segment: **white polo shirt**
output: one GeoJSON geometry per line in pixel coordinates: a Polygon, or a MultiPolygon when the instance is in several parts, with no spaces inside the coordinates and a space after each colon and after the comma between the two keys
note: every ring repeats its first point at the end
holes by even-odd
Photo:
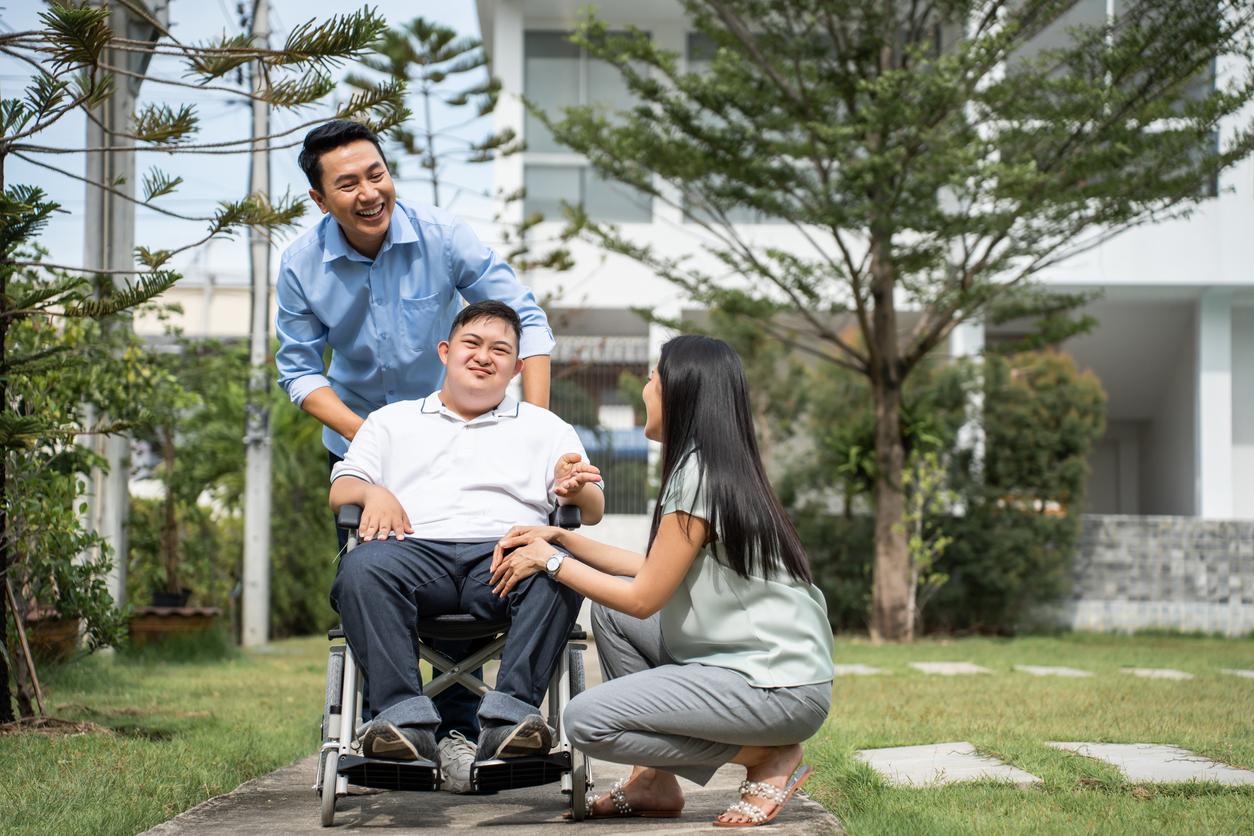
{"type": "Polygon", "coordinates": [[[392,403],[373,412],[358,431],[343,460],[334,467],[330,480],[349,475],[388,489],[395,495],[407,514],[417,539],[465,542],[499,539],[514,525],[543,525],[556,502],[554,468],[561,455],[574,452],[587,460],[586,451],[572,427],[550,411],[506,397],[496,408],[468,422],[444,406],[437,391],[423,399],[392,403]]]}

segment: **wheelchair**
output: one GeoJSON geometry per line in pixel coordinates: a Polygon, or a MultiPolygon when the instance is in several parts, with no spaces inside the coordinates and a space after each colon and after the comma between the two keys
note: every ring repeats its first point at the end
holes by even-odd
{"type": "MultiPolygon", "coordinates": [[[[314,788],[320,798],[322,827],[333,826],[337,799],[348,794],[348,784],[378,789],[409,791],[437,791],[442,783],[439,764],[381,760],[364,757],[356,731],[362,722],[364,678],[347,641],[330,647],[321,734],[322,742],[314,788]]],[[[588,635],[576,623],[568,639],[566,652],[560,656],[548,688],[548,724],[556,730],[554,750],[544,755],[477,762],[471,769],[471,791],[482,794],[559,782],[562,793],[570,795],[572,820],[585,819],[587,791],[593,786],[588,757],[572,747],[561,716],[570,699],[584,690],[583,652],[588,635]]],[[[481,696],[492,689],[471,674],[485,663],[501,657],[510,622],[481,620],[469,615],[447,615],[418,619],[419,655],[439,674],[423,687],[423,693],[431,697],[458,683],[481,696]],[[451,660],[432,646],[434,640],[478,640],[479,648],[460,660],[451,660]]],[[[337,526],[349,530],[348,551],[356,546],[362,508],[344,505],[337,516],[337,526]]],[[[571,530],[580,526],[579,508],[560,505],[550,516],[550,524],[571,530]]],[[[329,641],[345,639],[341,626],[328,631],[329,641]]]]}

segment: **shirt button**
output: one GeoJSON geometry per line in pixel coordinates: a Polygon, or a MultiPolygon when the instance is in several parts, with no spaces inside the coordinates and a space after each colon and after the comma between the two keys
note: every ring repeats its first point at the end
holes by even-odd
{"type": "Polygon", "coordinates": [[[385,370],[387,370],[391,367],[387,364],[383,364],[382,368],[385,370]]]}

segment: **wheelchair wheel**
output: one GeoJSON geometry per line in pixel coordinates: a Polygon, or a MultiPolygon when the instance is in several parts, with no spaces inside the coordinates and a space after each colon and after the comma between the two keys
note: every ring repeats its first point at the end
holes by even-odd
{"type": "Polygon", "coordinates": [[[568,650],[569,658],[570,682],[570,694],[572,698],[585,691],[585,675],[583,654],[582,649],[572,647],[568,650]]]}
{"type": "Polygon", "coordinates": [[[324,761],[322,769],[321,792],[321,825],[326,828],[333,825],[335,812],[338,754],[333,751],[326,751],[324,755],[324,761]]]}
{"type": "MultiPolygon", "coordinates": [[[[587,795],[590,787],[589,778],[588,758],[585,754],[572,747],[571,752],[571,816],[573,821],[582,821],[587,817],[587,795]]],[[[572,698],[585,691],[585,679],[584,656],[581,647],[571,647],[568,652],[569,656],[570,695],[572,698]]]]}
{"type": "Polygon", "coordinates": [[[324,742],[329,739],[331,731],[328,727],[332,708],[338,705],[342,696],[344,657],[344,646],[335,646],[330,649],[328,662],[326,688],[320,738],[324,742]]]}

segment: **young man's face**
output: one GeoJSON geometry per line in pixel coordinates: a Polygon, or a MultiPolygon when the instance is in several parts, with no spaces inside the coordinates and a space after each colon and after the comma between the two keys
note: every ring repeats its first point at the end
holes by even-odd
{"type": "Polygon", "coordinates": [[[362,139],[324,153],[320,158],[322,169],[322,191],[310,190],[310,196],[324,214],[329,214],[339,223],[350,243],[359,250],[375,249],[364,253],[373,258],[386,235],[396,200],[395,188],[385,162],[372,142],[362,139]]]}
{"type": "Polygon", "coordinates": [[[503,320],[485,317],[468,322],[452,335],[451,340],[441,342],[438,347],[439,356],[447,367],[445,387],[457,398],[470,398],[491,408],[501,401],[512,377],[522,369],[522,362],[518,357],[517,339],[513,327],[503,320]]]}

